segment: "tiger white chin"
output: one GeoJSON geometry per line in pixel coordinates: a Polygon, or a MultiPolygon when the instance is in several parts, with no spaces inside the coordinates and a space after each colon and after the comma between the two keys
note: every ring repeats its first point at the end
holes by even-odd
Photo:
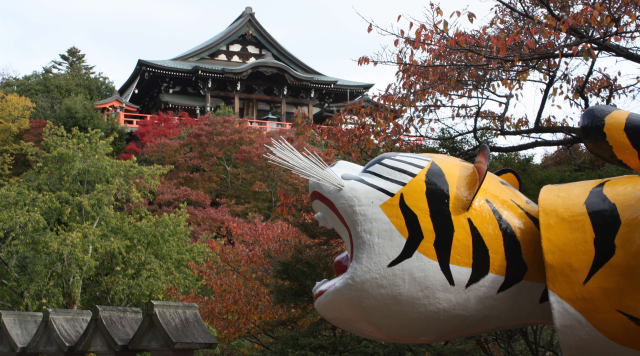
{"type": "MultiPolygon", "coordinates": [[[[545,285],[525,281],[499,294],[495,294],[505,278],[490,273],[480,282],[466,289],[463,282],[469,279],[471,269],[462,267],[450,266],[456,285],[450,286],[440,269],[438,263],[418,253],[401,264],[391,268],[387,267],[403,248],[405,240],[390,222],[379,206],[389,197],[384,194],[352,180],[345,180],[345,187],[341,190],[311,181],[310,188],[313,209],[318,212],[325,226],[334,228],[345,241],[346,248],[351,256],[347,271],[338,277],[320,282],[313,290],[316,308],[320,315],[334,325],[357,335],[378,340],[401,343],[425,343],[533,324],[552,324],[549,303],[540,304],[539,299],[545,285]]],[[[362,171],[362,166],[340,161],[331,168],[339,177],[345,174],[356,175],[362,171]]]]}

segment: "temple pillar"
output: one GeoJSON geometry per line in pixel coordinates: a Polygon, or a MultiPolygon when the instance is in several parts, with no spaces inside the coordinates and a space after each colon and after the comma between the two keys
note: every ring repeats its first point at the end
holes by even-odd
{"type": "Polygon", "coordinates": [[[308,117],[311,122],[313,122],[313,108],[314,100],[309,100],[308,107],[308,117]]]}
{"type": "Polygon", "coordinates": [[[239,92],[237,92],[235,93],[234,104],[234,110],[236,117],[240,118],[239,112],[240,108],[239,104],[239,92]]]}
{"type": "Polygon", "coordinates": [[[206,90],[205,95],[205,115],[210,113],[211,108],[210,105],[210,97],[211,99],[210,91],[208,90],[206,90]]]}
{"type": "Polygon", "coordinates": [[[258,108],[259,103],[258,103],[257,99],[254,99],[253,102],[254,103],[253,118],[255,120],[257,120],[257,116],[258,108]]]}
{"type": "Polygon", "coordinates": [[[286,122],[286,100],[283,96],[282,98],[281,105],[281,120],[282,122],[286,122]]]}

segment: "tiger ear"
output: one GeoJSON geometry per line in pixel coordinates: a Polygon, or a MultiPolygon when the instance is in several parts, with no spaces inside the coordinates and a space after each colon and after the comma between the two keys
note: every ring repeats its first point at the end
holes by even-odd
{"type": "Polygon", "coordinates": [[[501,178],[517,190],[520,191],[521,184],[521,180],[518,174],[515,170],[508,168],[503,168],[493,173],[496,175],[501,178]]]}
{"type": "Polygon", "coordinates": [[[477,187],[475,187],[475,191],[471,200],[467,208],[467,212],[473,203],[481,186],[484,181],[487,174],[490,157],[490,149],[486,144],[482,144],[478,152],[474,165],[474,169],[477,173],[478,179],[477,187]]]}

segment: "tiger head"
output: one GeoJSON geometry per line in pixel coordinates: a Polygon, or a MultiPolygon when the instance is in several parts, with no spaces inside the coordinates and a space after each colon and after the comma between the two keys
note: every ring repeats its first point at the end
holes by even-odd
{"type": "Polygon", "coordinates": [[[486,150],[484,165],[481,158],[475,165],[448,156],[390,153],[379,156],[363,167],[346,161],[337,161],[320,174],[296,171],[310,180],[310,199],[320,225],[337,231],[344,241],[347,250],[334,260],[335,279],[319,281],[313,289],[315,307],[321,316],[336,326],[360,336],[378,340],[403,343],[425,343],[530,324],[551,323],[550,308],[544,297],[544,272],[537,221],[537,207],[513,187],[519,185],[519,180],[512,170],[503,174],[501,178],[485,171],[489,156],[486,150]]]}

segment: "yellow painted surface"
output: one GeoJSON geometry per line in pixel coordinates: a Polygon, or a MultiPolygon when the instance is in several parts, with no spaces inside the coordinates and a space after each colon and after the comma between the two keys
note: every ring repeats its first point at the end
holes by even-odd
{"type": "MultiPolygon", "coordinates": [[[[426,199],[425,174],[434,161],[441,167],[448,181],[451,199],[451,210],[455,231],[450,264],[470,268],[472,264],[472,240],[467,218],[470,217],[484,239],[490,254],[490,272],[504,277],[506,268],[502,234],[495,217],[485,200],[487,197],[513,228],[521,244],[524,259],[528,267],[524,280],[545,284],[545,279],[539,231],[526,215],[510,200],[512,199],[534,216],[538,216],[537,207],[526,204],[526,197],[519,192],[500,183],[499,178],[492,173],[488,173],[482,186],[470,209],[466,210],[477,186],[478,177],[472,165],[444,155],[429,154],[433,161],[394,196],[381,205],[381,208],[402,236],[406,239],[408,234],[404,220],[399,208],[400,193],[404,194],[405,202],[418,216],[424,235],[424,239],[417,251],[431,259],[437,261],[434,245],[435,236],[426,199]]],[[[467,283],[466,281],[456,281],[456,285],[467,283]]]]}
{"type": "Polygon", "coordinates": [[[595,253],[594,242],[595,235],[584,204],[592,188],[605,180],[578,182],[564,185],[546,186],[541,192],[539,202],[542,239],[547,275],[548,289],[574,308],[601,333],[614,342],[636,350],[640,350],[640,328],[617,310],[640,318],[640,188],[640,176],[625,176],[610,179],[604,186],[604,193],[617,207],[622,223],[616,238],[616,254],[590,280],[586,285],[583,283],[591,267],[595,253]]]}
{"type": "Polygon", "coordinates": [[[520,190],[520,185],[518,180],[514,174],[512,173],[506,173],[500,176],[500,177],[515,188],[519,190],[520,190]]]}
{"type": "Polygon", "coordinates": [[[621,110],[617,110],[609,114],[605,119],[605,124],[604,131],[607,138],[607,142],[611,145],[616,156],[628,166],[636,171],[640,171],[640,160],[637,152],[630,143],[624,130],[625,125],[629,112],[621,110]]]}

